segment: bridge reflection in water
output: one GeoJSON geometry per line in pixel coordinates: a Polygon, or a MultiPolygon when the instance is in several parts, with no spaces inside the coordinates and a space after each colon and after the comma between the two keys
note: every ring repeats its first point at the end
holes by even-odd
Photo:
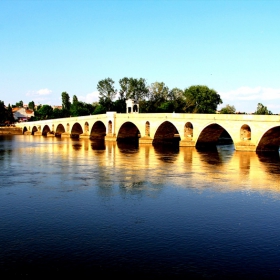
{"type": "MultiPolygon", "coordinates": [[[[118,176],[123,176],[121,181],[129,184],[133,183],[151,181],[154,183],[160,183],[159,181],[153,182],[153,177],[160,178],[164,181],[167,178],[173,177],[172,183],[182,188],[189,188],[188,182],[195,180],[196,189],[210,187],[222,191],[254,190],[259,191],[267,191],[280,192],[280,186],[279,181],[275,180],[275,176],[279,176],[280,172],[280,163],[279,152],[271,153],[258,153],[235,151],[233,145],[222,145],[210,150],[198,150],[194,147],[181,147],[169,145],[152,145],[150,144],[140,145],[133,143],[95,141],[88,139],[55,138],[26,136],[16,136],[17,141],[30,142],[31,146],[25,146],[17,152],[23,156],[27,153],[31,153],[45,161],[50,160],[55,157],[61,157],[70,162],[74,169],[69,172],[79,172],[79,168],[91,164],[92,158],[98,158],[98,164],[103,167],[114,168],[115,172],[118,172],[118,176]],[[39,145],[46,142],[51,145],[39,145]],[[134,179],[129,179],[132,175],[134,179]]],[[[108,181],[114,181],[114,172],[106,175],[108,181]]]]}

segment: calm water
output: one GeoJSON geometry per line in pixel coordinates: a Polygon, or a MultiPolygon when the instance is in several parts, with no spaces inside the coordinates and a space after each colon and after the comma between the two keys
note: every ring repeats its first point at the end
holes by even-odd
{"type": "Polygon", "coordinates": [[[2,137],[0,137],[0,275],[11,275],[23,278],[45,275],[76,275],[93,276],[100,275],[157,278],[168,276],[172,278],[189,276],[201,278],[266,278],[275,279],[280,277],[280,163],[279,154],[261,155],[249,152],[236,152],[231,145],[217,147],[217,151],[198,151],[194,148],[169,149],[144,145],[137,147],[112,144],[100,145],[84,139],[79,140],[24,136],[2,137]]]}

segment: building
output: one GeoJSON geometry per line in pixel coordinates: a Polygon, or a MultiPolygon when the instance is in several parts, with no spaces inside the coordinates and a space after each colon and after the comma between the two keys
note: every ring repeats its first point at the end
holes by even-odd
{"type": "Polygon", "coordinates": [[[34,111],[26,108],[18,107],[16,107],[12,109],[13,115],[15,120],[19,122],[23,122],[28,121],[33,115],[34,117],[34,111]]]}

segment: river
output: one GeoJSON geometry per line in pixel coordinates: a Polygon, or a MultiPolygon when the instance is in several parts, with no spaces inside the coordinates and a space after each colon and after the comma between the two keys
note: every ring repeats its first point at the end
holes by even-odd
{"type": "Polygon", "coordinates": [[[132,146],[114,143],[96,143],[86,139],[75,139],[21,135],[17,136],[0,136],[0,275],[24,278],[59,275],[133,277],[137,276],[149,278],[182,278],[191,277],[212,279],[223,278],[256,278],[275,279],[280,277],[280,164],[279,153],[259,154],[252,152],[237,152],[232,145],[217,146],[217,150],[201,151],[188,147],[172,148],[147,145],[132,146]]]}

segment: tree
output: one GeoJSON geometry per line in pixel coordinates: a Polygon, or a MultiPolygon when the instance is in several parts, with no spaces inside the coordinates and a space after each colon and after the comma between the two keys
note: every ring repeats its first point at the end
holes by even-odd
{"type": "Polygon", "coordinates": [[[220,96],[215,90],[211,89],[204,85],[195,85],[188,88],[184,91],[185,100],[186,102],[186,112],[197,113],[215,113],[219,104],[222,104],[222,100],[221,100],[220,96]]]}
{"type": "Polygon", "coordinates": [[[146,83],[145,79],[141,78],[137,79],[135,78],[131,78],[125,77],[119,80],[120,89],[119,94],[119,98],[115,103],[115,107],[121,112],[126,112],[126,100],[131,99],[133,99],[139,101],[143,100],[147,95],[149,91],[147,86],[146,83]]]}
{"type": "Polygon", "coordinates": [[[0,122],[3,123],[6,121],[6,109],[3,101],[0,100],[0,122]]]}
{"type": "Polygon", "coordinates": [[[22,100],[18,102],[14,105],[11,107],[23,107],[23,101],[22,100]]]}
{"type": "Polygon", "coordinates": [[[70,108],[71,106],[69,94],[66,92],[62,92],[61,97],[62,95],[62,109],[64,117],[69,117],[70,115],[70,108]]]}
{"type": "Polygon", "coordinates": [[[167,86],[166,86],[164,82],[156,82],[151,84],[149,93],[150,99],[149,97],[150,105],[150,110],[154,112],[165,112],[169,110],[170,105],[168,102],[169,90],[167,86]]]}
{"type": "Polygon", "coordinates": [[[257,109],[254,113],[254,114],[259,115],[272,115],[272,112],[268,110],[266,106],[265,107],[262,103],[258,103],[257,108],[257,109]]]}
{"type": "Polygon", "coordinates": [[[111,78],[107,78],[103,80],[98,81],[97,88],[99,92],[99,103],[108,111],[110,111],[113,107],[113,101],[117,93],[116,89],[114,87],[114,82],[111,78]]]}
{"type": "Polygon", "coordinates": [[[36,116],[38,120],[51,119],[53,118],[53,108],[49,105],[44,105],[40,107],[41,108],[35,111],[35,116],[36,116]]]}
{"type": "Polygon", "coordinates": [[[235,114],[236,110],[234,106],[231,106],[228,104],[220,110],[220,113],[223,114],[235,114]]]}
{"type": "Polygon", "coordinates": [[[32,110],[33,110],[35,109],[35,105],[34,101],[32,101],[28,103],[28,108],[32,110]]]}

